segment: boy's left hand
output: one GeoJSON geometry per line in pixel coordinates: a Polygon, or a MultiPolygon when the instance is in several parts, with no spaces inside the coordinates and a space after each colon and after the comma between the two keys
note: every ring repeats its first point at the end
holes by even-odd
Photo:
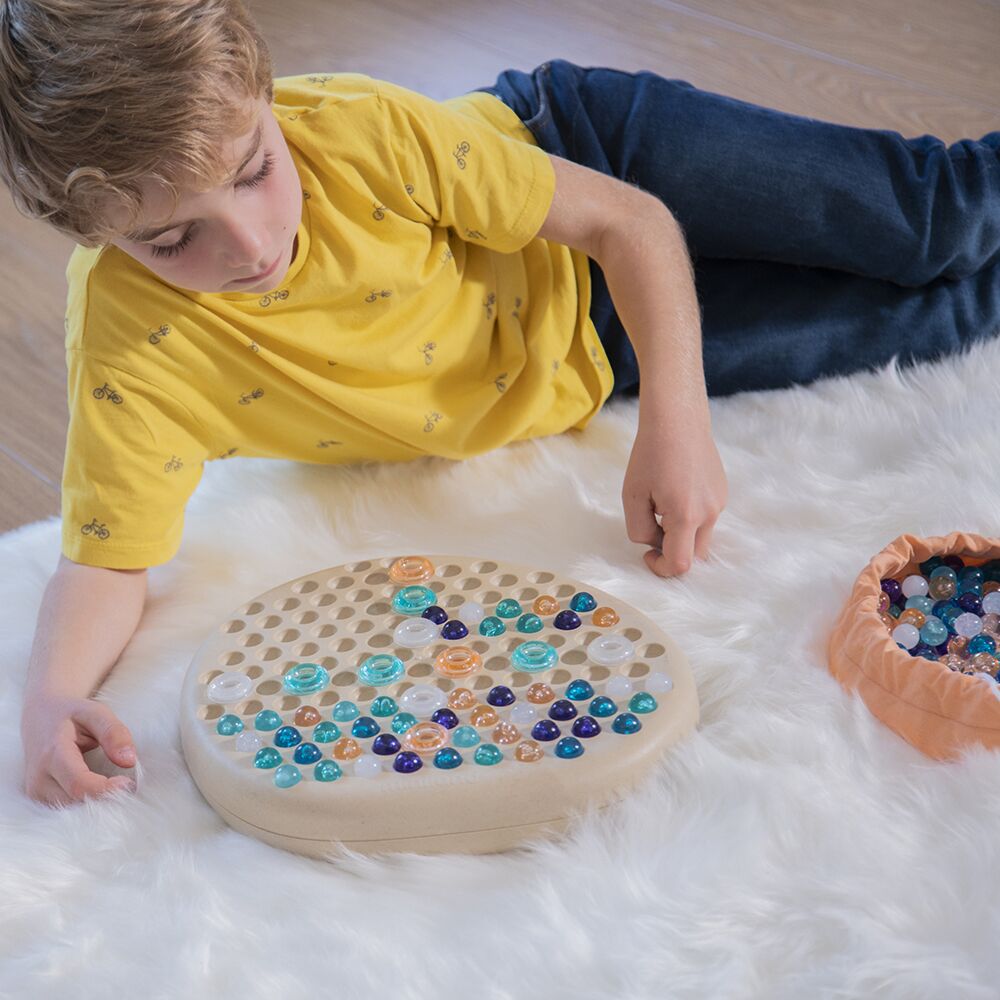
{"type": "Polygon", "coordinates": [[[727,500],[727,481],[721,459],[712,437],[708,416],[691,416],[680,411],[670,414],[660,413],[644,418],[642,410],[622,489],[622,497],[627,533],[630,540],[652,546],[643,556],[651,571],[662,578],[686,573],[693,563],[692,555],[706,560],[713,528],[727,500]],[[662,526],[656,522],[655,514],[662,516],[662,526]]]}

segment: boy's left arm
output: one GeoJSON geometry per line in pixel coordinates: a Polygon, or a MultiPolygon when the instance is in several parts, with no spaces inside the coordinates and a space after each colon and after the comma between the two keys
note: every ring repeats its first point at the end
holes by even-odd
{"type": "Polygon", "coordinates": [[[556,187],[549,213],[537,236],[584,251],[600,265],[617,312],[636,352],[641,378],[638,427],[621,493],[629,540],[653,546],[644,556],[648,567],[660,577],[686,573],[693,557],[707,558],[712,529],[727,500],[726,476],[711,433],[711,422],[702,361],[700,315],[691,263],[681,228],[667,207],[657,198],[633,185],[556,156],[550,156],[556,175],[556,187]]]}

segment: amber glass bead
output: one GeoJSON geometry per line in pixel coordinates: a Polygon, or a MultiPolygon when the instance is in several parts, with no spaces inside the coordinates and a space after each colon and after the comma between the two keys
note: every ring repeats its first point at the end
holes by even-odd
{"type": "Polygon", "coordinates": [[[298,727],[310,727],[315,725],[322,720],[321,714],[315,707],[306,705],[299,708],[294,715],[294,725],[298,727]]]}
{"type": "Polygon", "coordinates": [[[897,621],[887,612],[880,612],[879,615],[880,619],[884,625],[888,628],[890,632],[898,625],[897,621]]]}
{"type": "Polygon", "coordinates": [[[988,580],[983,583],[983,588],[982,590],[983,596],[995,591],[1000,590],[1000,582],[993,580],[988,580]]]}
{"type": "Polygon", "coordinates": [[[492,738],[493,742],[502,745],[507,745],[515,743],[521,738],[518,730],[511,722],[502,721],[493,729],[492,738]]]}
{"type": "Polygon", "coordinates": [[[421,754],[433,753],[448,742],[448,731],[445,727],[433,722],[425,721],[411,727],[401,736],[401,743],[405,749],[421,754]]]}
{"type": "Polygon", "coordinates": [[[966,656],[969,639],[963,636],[955,636],[948,641],[947,649],[948,653],[960,657],[966,656]]]}
{"type": "Polygon", "coordinates": [[[996,676],[997,668],[1000,667],[1000,662],[993,656],[985,652],[981,652],[971,657],[971,663],[975,670],[996,676]]]}
{"type": "Polygon", "coordinates": [[[514,752],[515,759],[522,762],[534,762],[539,760],[544,756],[544,752],[541,748],[538,743],[533,740],[523,740],[517,747],[514,752]]]}
{"type": "Polygon", "coordinates": [[[526,696],[527,700],[536,704],[545,704],[555,699],[555,694],[551,687],[541,682],[537,682],[530,685],[527,691],[526,696]]]}
{"type": "Polygon", "coordinates": [[[358,742],[354,739],[350,737],[343,737],[334,742],[331,748],[331,753],[334,758],[340,760],[346,760],[353,759],[361,755],[362,749],[358,742]]]}
{"type": "Polygon", "coordinates": [[[919,630],[925,624],[926,616],[917,608],[910,608],[903,611],[900,615],[896,625],[906,623],[911,624],[919,630]]]}
{"type": "Polygon", "coordinates": [[[618,624],[620,620],[618,615],[613,608],[602,606],[594,609],[592,620],[594,625],[601,627],[609,627],[618,624]]]}
{"type": "Polygon", "coordinates": [[[444,649],[435,657],[434,666],[436,671],[446,677],[453,678],[464,678],[474,673],[482,667],[482,659],[479,653],[469,647],[463,646],[451,646],[444,649]]]}
{"type": "Polygon", "coordinates": [[[932,578],[929,582],[929,586],[928,595],[934,600],[946,600],[954,596],[957,588],[955,581],[949,576],[942,575],[942,576],[932,578]]]}
{"type": "Polygon", "coordinates": [[[499,715],[492,706],[479,704],[472,711],[470,717],[471,726],[480,727],[495,725],[499,720],[499,715]]]}
{"type": "Polygon", "coordinates": [[[559,603],[557,599],[550,595],[541,595],[534,600],[532,607],[532,611],[539,616],[545,616],[555,614],[559,609],[559,603]]]}
{"type": "Polygon", "coordinates": [[[448,706],[454,711],[466,710],[473,707],[476,703],[476,697],[470,689],[466,688],[456,688],[448,694],[448,706]]]}
{"type": "Polygon", "coordinates": [[[435,570],[433,565],[428,559],[418,556],[404,556],[395,560],[388,571],[388,575],[393,582],[399,584],[413,584],[420,583],[434,576],[435,570]]]}

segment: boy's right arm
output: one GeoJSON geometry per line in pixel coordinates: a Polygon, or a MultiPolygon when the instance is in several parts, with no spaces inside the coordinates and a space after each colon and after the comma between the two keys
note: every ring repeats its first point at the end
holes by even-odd
{"type": "Polygon", "coordinates": [[[59,565],[46,587],[39,613],[25,688],[20,731],[25,754],[25,792],[32,798],[48,804],[63,805],[129,785],[129,780],[121,776],[110,778],[91,772],[82,755],[99,744],[112,762],[124,767],[134,766],[135,754],[129,730],[106,705],[89,698],[116,662],[140,621],[146,594],[147,571],[106,569],[75,563],[61,555],[59,565]]]}

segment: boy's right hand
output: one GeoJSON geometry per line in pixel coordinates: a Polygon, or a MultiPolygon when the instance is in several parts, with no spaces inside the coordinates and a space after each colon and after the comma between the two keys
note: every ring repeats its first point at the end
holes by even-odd
{"type": "Polygon", "coordinates": [[[82,801],[85,797],[100,796],[116,789],[136,790],[134,781],[120,774],[109,778],[91,771],[82,755],[100,745],[110,761],[124,768],[134,767],[136,760],[134,745],[129,730],[106,704],[88,699],[50,697],[24,704],[21,722],[21,733],[25,756],[24,790],[29,797],[47,805],[62,806],[82,801]]]}

